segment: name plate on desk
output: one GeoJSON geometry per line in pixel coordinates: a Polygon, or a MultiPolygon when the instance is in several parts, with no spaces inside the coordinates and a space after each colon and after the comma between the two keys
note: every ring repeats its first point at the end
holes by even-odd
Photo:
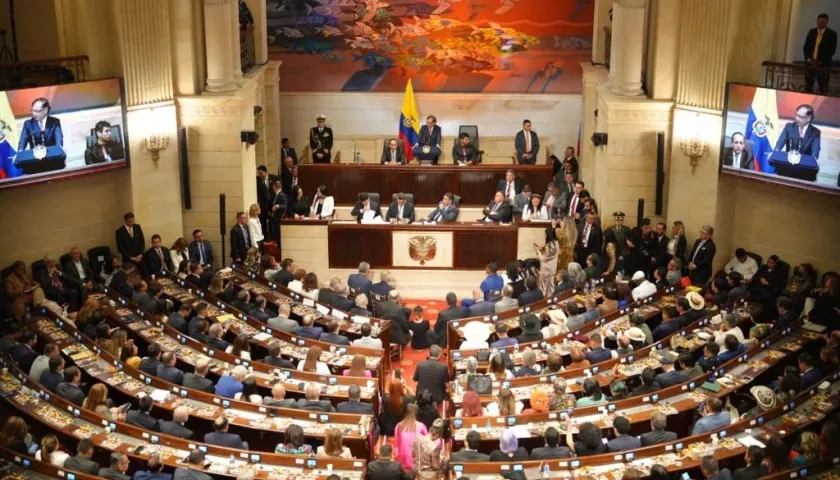
{"type": "Polygon", "coordinates": [[[397,267],[453,268],[453,232],[428,231],[417,230],[415,231],[393,231],[392,236],[392,266],[397,267]]]}

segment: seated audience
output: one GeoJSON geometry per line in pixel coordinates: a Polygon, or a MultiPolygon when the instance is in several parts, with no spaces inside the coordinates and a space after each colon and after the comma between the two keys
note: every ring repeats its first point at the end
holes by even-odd
{"type": "Polygon", "coordinates": [[[337,428],[330,428],[325,433],[325,442],[323,446],[319,446],[316,451],[316,456],[321,457],[344,458],[353,458],[349,448],[343,445],[343,436],[341,430],[337,428]]]}
{"type": "Polygon", "coordinates": [[[118,420],[123,421],[125,416],[117,407],[109,407],[110,401],[108,398],[108,391],[106,385],[101,383],[97,383],[91,387],[88,395],[82,403],[82,408],[93,411],[107,420],[112,421],[118,420]]]}
{"type": "Polygon", "coordinates": [[[576,403],[576,407],[582,407],[607,403],[607,397],[602,392],[599,384],[597,380],[591,377],[587,377],[583,383],[583,395],[576,403]]]}
{"type": "Polygon", "coordinates": [[[711,341],[706,343],[703,349],[703,355],[701,359],[699,359],[698,364],[702,368],[704,372],[707,372],[715,369],[720,362],[718,355],[719,355],[721,349],[720,345],[711,341]]]}
{"type": "Polygon", "coordinates": [[[741,248],[736,249],[734,257],[724,266],[724,273],[729,274],[734,271],[740,274],[747,283],[751,282],[752,278],[758,271],[759,267],[755,259],[748,255],[745,249],[741,248]]]}
{"type": "Polygon", "coordinates": [[[296,408],[303,410],[313,411],[330,412],[336,411],[329,400],[321,400],[320,397],[321,390],[319,385],[315,383],[307,383],[304,388],[305,398],[298,400],[296,408]]]}
{"type": "Polygon", "coordinates": [[[38,281],[46,298],[54,302],[59,305],[68,305],[68,310],[74,312],[78,310],[80,303],[81,296],[80,292],[73,287],[73,283],[58,267],[55,259],[49,255],[44,258],[44,268],[37,272],[38,276],[38,281]]]}
{"type": "Polygon", "coordinates": [[[657,290],[655,285],[651,282],[647,280],[645,273],[642,271],[636,271],[631,278],[631,283],[635,286],[632,291],[633,300],[638,301],[649,297],[655,294],[657,290]]]}
{"type": "Polygon", "coordinates": [[[508,335],[508,327],[506,323],[500,321],[495,324],[495,331],[497,338],[497,340],[491,343],[489,347],[496,348],[501,348],[514,345],[518,343],[518,340],[515,338],[510,338],[508,335]]]}
{"type": "Polygon", "coordinates": [[[714,455],[706,455],[702,457],[701,464],[701,470],[706,480],[733,480],[734,477],[729,469],[725,468],[721,470],[717,460],[714,455]]]}
{"type": "Polygon", "coordinates": [[[82,376],[79,368],[75,366],[71,366],[64,369],[64,381],[63,381],[56,385],[55,393],[61,397],[79,406],[81,406],[86,396],[85,395],[80,386],[82,376]]]}
{"type": "Polygon", "coordinates": [[[522,293],[517,297],[517,301],[520,306],[528,305],[543,299],[544,297],[543,291],[538,286],[538,282],[537,278],[533,276],[528,276],[525,280],[526,291],[522,293]]]}
{"type": "Polygon", "coordinates": [[[614,358],[613,353],[602,345],[603,341],[602,336],[598,333],[593,333],[589,335],[588,350],[585,354],[586,359],[592,364],[596,364],[614,358]]]}
{"type": "Polygon", "coordinates": [[[406,467],[398,460],[392,460],[392,449],[391,445],[385,444],[380,447],[378,456],[376,460],[367,462],[367,467],[366,480],[384,480],[388,479],[395,480],[403,480],[407,479],[406,469],[410,470],[412,466],[406,467]]]}
{"type": "Polygon", "coordinates": [[[516,298],[514,298],[514,288],[510,285],[506,285],[501,289],[502,298],[496,302],[495,301],[494,308],[496,314],[509,310],[517,309],[520,306],[516,298]]]}
{"type": "Polygon", "coordinates": [[[154,402],[150,396],[144,396],[138,400],[137,407],[136,409],[131,409],[127,412],[125,422],[126,423],[151,431],[160,431],[159,425],[159,421],[150,414],[154,402]]]}
{"type": "Polygon", "coordinates": [[[724,341],[728,335],[733,335],[739,343],[744,343],[745,340],[743,332],[737,324],[737,317],[731,313],[724,313],[722,316],[722,321],[718,329],[706,328],[705,330],[709,333],[713,334],[715,342],[724,347],[724,341]]]}
{"type": "Polygon", "coordinates": [[[566,443],[568,448],[579,457],[601,454],[607,451],[606,445],[602,441],[602,433],[600,429],[589,421],[579,425],[578,441],[574,441],[572,421],[572,417],[566,416],[566,443]]]}
{"type": "Polygon", "coordinates": [[[664,430],[667,428],[667,417],[662,411],[654,411],[651,417],[651,431],[643,434],[639,438],[641,446],[647,446],[670,442],[676,440],[679,436],[674,432],[664,430]]]}
{"type": "Polygon", "coordinates": [[[248,450],[248,442],[244,442],[238,434],[228,433],[229,423],[227,417],[223,415],[219,415],[213,422],[213,431],[204,435],[204,443],[211,445],[215,445],[230,448],[248,450]]]}
{"type": "Polygon", "coordinates": [[[536,315],[529,313],[520,315],[520,324],[522,332],[517,338],[517,343],[522,344],[543,340],[544,338],[543,334],[540,328],[540,319],[536,315]]]}
{"type": "Polygon", "coordinates": [[[363,402],[361,400],[361,388],[356,384],[352,384],[348,389],[348,401],[341,402],[336,407],[336,411],[339,413],[361,414],[374,415],[373,407],[371,403],[363,402]]]}
{"type": "Polygon", "coordinates": [[[735,335],[731,334],[727,334],[724,339],[724,343],[725,351],[720,352],[718,355],[718,359],[720,363],[724,363],[734,358],[743,353],[744,353],[745,349],[744,345],[739,342],[735,335]]]}
{"type": "Polygon", "coordinates": [[[64,466],[64,462],[69,458],[69,454],[62,450],[58,438],[54,435],[46,435],[40,441],[39,448],[35,455],[36,460],[47,462],[60,468],[64,466]]]}
{"type": "Polygon", "coordinates": [[[368,298],[364,293],[360,293],[355,297],[354,301],[355,305],[348,311],[352,315],[356,315],[365,317],[369,317],[371,313],[368,308],[369,303],[368,298]]]}
{"type": "Polygon", "coordinates": [[[656,342],[678,331],[681,327],[678,307],[667,306],[662,311],[662,322],[652,332],[652,340],[656,342]]]}
{"type": "Polygon", "coordinates": [[[744,459],[747,465],[747,466],[735,470],[734,475],[735,480],[756,480],[767,475],[768,471],[766,466],[761,463],[764,457],[764,450],[760,447],[756,445],[750,445],[745,454],[744,459]]]}
{"type": "Polygon", "coordinates": [[[37,335],[32,331],[27,329],[20,335],[18,343],[14,345],[9,353],[9,355],[18,365],[23,372],[29,372],[33,364],[38,356],[34,349],[37,344],[37,335]]]}
{"type": "Polygon", "coordinates": [[[2,431],[0,431],[0,447],[5,448],[21,455],[29,455],[29,446],[27,443],[28,427],[25,421],[20,416],[9,416],[3,426],[2,431]]]}
{"type": "Polygon", "coordinates": [[[305,359],[299,361],[296,369],[307,372],[314,372],[323,375],[331,375],[329,368],[321,359],[322,351],[320,346],[314,345],[308,349],[305,359]]]}
{"type": "Polygon", "coordinates": [[[696,364],[696,361],[693,355],[689,352],[685,352],[680,354],[677,361],[680,367],[680,371],[687,377],[690,379],[698,377],[704,373],[702,367],[696,364]]]}
{"type": "Polygon", "coordinates": [[[297,403],[296,399],[287,399],[285,386],[281,383],[275,383],[272,387],[270,397],[264,397],[262,401],[263,405],[275,407],[288,408],[295,408],[297,403]]]}
{"type": "Polygon", "coordinates": [[[173,436],[186,439],[192,439],[194,435],[193,431],[185,426],[186,423],[189,419],[190,407],[183,405],[178,405],[173,411],[172,420],[162,421],[159,423],[161,433],[167,434],[173,436]]]}
{"type": "Polygon", "coordinates": [[[305,443],[305,435],[302,427],[296,424],[293,424],[286,428],[284,435],[285,443],[278,444],[275,449],[275,453],[299,456],[313,456],[315,453],[311,445],[305,443]]]}
{"type": "Polygon", "coordinates": [[[658,374],[655,379],[656,382],[662,389],[688,381],[689,379],[684,373],[674,369],[674,360],[670,355],[666,354],[660,360],[663,373],[658,374]]]}
{"type": "Polygon", "coordinates": [[[523,353],[522,356],[523,365],[516,371],[515,377],[521,377],[539,374],[541,369],[536,362],[536,353],[530,348],[526,348],[523,353]]]}
{"type": "Polygon", "coordinates": [[[816,367],[816,359],[809,353],[805,352],[800,354],[798,358],[798,366],[801,373],[801,390],[806,390],[818,384],[822,378],[822,374],[816,367]]]}
{"type": "Polygon", "coordinates": [[[225,352],[233,355],[244,360],[251,360],[250,350],[251,351],[248,334],[241,333],[236,336],[232,345],[228,346],[225,350],[225,352]]]}
{"type": "Polygon", "coordinates": [[[164,352],[161,356],[161,362],[157,369],[156,376],[163,380],[173,383],[177,385],[182,385],[184,376],[184,373],[175,366],[176,365],[177,359],[174,352],[164,352]]]}
{"type": "Polygon", "coordinates": [[[262,404],[262,397],[259,392],[256,380],[252,377],[247,377],[242,383],[243,387],[242,391],[234,395],[234,399],[245,401],[255,404],[262,404]]]}
{"type": "Polygon", "coordinates": [[[640,375],[641,385],[631,391],[631,396],[637,396],[652,393],[657,391],[661,388],[656,381],[656,371],[649,367],[645,367],[640,375]]]}
{"type": "MultiPolygon", "coordinates": [[[[173,474],[163,472],[164,465],[161,461],[159,455],[152,455],[146,463],[146,470],[138,470],[134,475],[133,480],[173,480],[173,474]]],[[[192,480],[197,480],[194,476],[192,480]]]]}
{"type": "Polygon", "coordinates": [[[43,387],[52,392],[55,392],[58,384],[64,381],[64,373],[65,363],[63,357],[57,356],[59,357],[54,357],[49,360],[49,369],[42,373],[39,382],[43,387]]]}
{"type": "Polygon", "coordinates": [[[77,445],[77,454],[66,459],[63,466],[66,469],[80,472],[91,475],[98,475],[100,467],[95,461],[91,460],[94,452],[94,443],[90,438],[80,439],[77,445]]]}
{"type": "Polygon", "coordinates": [[[242,392],[243,387],[242,383],[248,375],[248,369],[242,365],[237,365],[227,374],[220,377],[215,387],[215,395],[228,398],[233,398],[238,393],[242,392]]]}
{"type": "Polygon", "coordinates": [[[186,461],[186,466],[175,468],[173,476],[173,480],[213,480],[213,477],[201,471],[205,469],[206,456],[200,449],[194,449],[188,454],[186,461]]]}
{"type": "Polygon", "coordinates": [[[340,334],[340,321],[334,319],[329,322],[327,327],[328,331],[321,334],[319,340],[325,342],[337,345],[344,345],[348,346],[351,345],[349,338],[340,334]]]}
{"type": "Polygon", "coordinates": [[[728,411],[724,409],[723,401],[715,397],[705,399],[702,416],[695,424],[690,435],[697,435],[724,427],[730,424],[731,419],[728,411]]]}
{"type": "Polygon", "coordinates": [[[266,310],[267,302],[266,298],[261,295],[259,295],[254,298],[253,302],[254,304],[251,309],[245,312],[246,313],[252,316],[261,322],[266,322],[270,317],[269,313],[266,310]]]}
{"type": "Polygon", "coordinates": [[[570,351],[570,355],[571,363],[567,366],[567,370],[573,370],[578,369],[589,368],[591,364],[581,349],[577,347],[573,347],[570,351]]]}
{"type": "Polygon", "coordinates": [[[109,460],[109,466],[106,468],[101,468],[98,472],[98,476],[112,480],[131,480],[131,477],[125,474],[129,466],[129,460],[127,454],[120,452],[111,452],[109,460]]]}
{"type": "Polygon", "coordinates": [[[538,447],[533,449],[530,456],[530,460],[543,460],[563,458],[567,458],[571,456],[571,453],[568,447],[562,446],[559,445],[560,435],[557,429],[553,427],[548,427],[543,434],[545,442],[545,447],[538,447]]]}
{"type": "Polygon", "coordinates": [[[507,428],[501,432],[500,442],[500,449],[491,452],[490,457],[490,461],[495,462],[507,462],[528,460],[529,456],[525,448],[518,445],[518,439],[516,434],[511,428],[507,428]]]}
{"type": "Polygon", "coordinates": [[[351,368],[343,370],[342,374],[343,376],[360,377],[372,378],[372,374],[370,370],[367,369],[366,356],[358,354],[355,354],[351,362],[351,368]]]}
{"type": "Polygon", "coordinates": [[[196,362],[194,372],[185,373],[182,383],[183,387],[201,391],[208,393],[215,393],[215,387],[212,380],[205,378],[210,368],[210,361],[206,358],[201,358],[196,362]]]}
{"type": "MultiPolygon", "coordinates": [[[[267,319],[266,324],[273,329],[293,334],[298,333],[300,326],[297,321],[290,319],[291,310],[288,304],[283,303],[278,306],[278,315],[267,319]]],[[[317,335],[320,336],[320,331],[317,335]]],[[[303,336],[305,335],[301,334],[299,335],[303,336]]]]}
{"type": "Polygon", "coordinates": [[[363,323],[360,328],[361,337],[353,341],[352,345],[356,347],[379,349],[383,348],[382,340],[379,338],[372,337],[372,326],[368,323],[363,323]]]}

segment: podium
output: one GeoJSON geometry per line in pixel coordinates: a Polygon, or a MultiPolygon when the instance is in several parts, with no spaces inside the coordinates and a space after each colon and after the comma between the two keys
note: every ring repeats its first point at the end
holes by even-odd
{"type": "Polygon", "coordinates": [[[424,164],[434,164],[436,165],[441,154],[441,150],[434,146],[430,146],[430,150],[427,154],[423,152],[423,146],[416,146],[412,151],[414,157],[419,163],[424,164]]]}
{"type": "Polygon", "coordinates": [[[18,152],[14,161],[15,165],[22,169],[24,174],[27,175],[62,170],[66,167],[65,161],[66,155],[62,147],[58,146],[49,146],[45,157],[39,160],[34,157],[33,150],[25,150],[18,152]]]}
{"type": "Polygon", "coordinates": [[[791,164],[788,160],[788,152],[784,151],[773,151],[770,155],[769,162],[775,170],[777,175],[790,178],[812,182],[816,182],[819,170],[819,166],[814,156],[801,154],[800,159],[800,163],[796,165],[791,164]]]}

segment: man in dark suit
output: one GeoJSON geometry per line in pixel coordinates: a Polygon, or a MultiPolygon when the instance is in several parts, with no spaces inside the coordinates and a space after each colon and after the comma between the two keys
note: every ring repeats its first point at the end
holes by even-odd
{"type": "Polygon", "coordinates": [[[288,138],[284,137],[281,141],[281,148],[280,163],[282,166],[287,158],[291,158],[293,165],[298,165],[298,158],[295,149],[290,146],[290,142],[288,138]]]}
{"type": "Polygon", "coordinates": [[[305,398],[298,401],[296,408],[309,411],[334,412],[335,410],[330,401],[320,399],[320,385],[313,383],[307,383],[304,388],[305,398]]]}
{"type": "Polygon", "coordinates": [[[521,307],[535,302],[544,298],[544,293],[538,286],[537,278],[533,276],[525,277],[524,285],[526,290],[519,295],[516,300],[521,307]]]}
{"type": "MultiPolygon", "coordinates": [[[[827,28],[829,18],[827,14],[823,13],[817,17],[817,27],[809,30],[803,48],[803,53],[807,64],[815,67],[830,68],[833,66],[833,56],[836,52],[837,42],[837,35],[834,30],[827,28]]],[[[805,75],[805,91],[809,93],[813,91],[813,85],[815,80],[817,81],[821,94],[826,95],[827,87],[829,83],[829,73],[827,70],[823,71],[806,70],[805,75]]]]}
{"type": "Polygon", "coordinates": [[[607,445],[608,452],[617,452],[639,448],[642,446],[639,438],[630,435],[631,425],[627,417],[620,416],[614,419],[613,424],[615,438],[609,441],[607,445]]]}
{"type": "Polygon", "coordinates": [[[751,152],[746,149],[746,143],[744,134],[740,132],[736,132],[731,135],[731,146],[726,148],[724,152],[724,166],[751,170],[755,170],[755,159],[751,152]]]}
{"type": "Polygon", "coordinates": [[[185,426],[185,425],[189,418],[190,408],[182,405],[175,408],[173,412],[173,420],[160,422],[160,430],[162,433],[186,439],[192,439],[194,432],[185,426]]]}
{"type": "Polygon", "coordinates": [[[266,310],[267,302],[266,298],[261,295],[257,295],[254,299],[254,304],[252,308],[247,313],[252,316],[261,322],[265,323],[271,316],[266,310]]]}
{"type": "Polygon", "coordinates": [[[92,271],[89,260],[83,257],[79,248],[74,246],[70,251],[68,260],[62,265],[63,273],[63,278],[71,283],[76,290],[82,293],[82,302],[87,294],[97,288],[99,284],[92,271]]]}
{"type": "MultiPolygon", "coordinates": [[[[449,381],[449,374],[446,365],[438,360],[441,353],[441,348],[437,345],[432,345],[429,350],[429,358],[419,363],[414,374],[413,379],[417,384],[416,393],[421,394],[425,389],[430,392],[434,401],[439,404],[446,398],[445,386],[449,381]]],[[[439,318],[438,322],[442,321],[439,318]]]]}
{"type": "Polygon", "coordinates": [[[542,460],[562,458],[566,458],[571,457],[571,452],[566,446],[559,446],[559,431],[554,427],[549,427],[544,431],[545,447],[538,447],[533,449],[530,456],[530,460],[542,460]]]}
{"type": "Polygon", "coordinates": [[[58,384],[56,387],[55,393],[61,397],[73,403],[78,406],[81,406],[86,397],[85,392],[80,388],[81,376],[81,370],[75,366],[72,366],[65,368],[63,373],[64,381],[58,384]]]}
{"type": "Polygon", "coordinates": [[[705,480],[733,480],[734,478],[732,472],[727,468],[720,469],[718,462],[714,455],[706,455],[702,457],[701,464],[701,471],[705,480]]]}
{"type": "Polygon", "coordinates": [[[652,262],[651,260],[652,266],[661,267],[667,267],[670,257],[668,253],[668,247],[669,239],[667,235],[667,225],[663,222],[658,222],[655,228],[654,235],[654,244],[652,262]]]}
{"type": "Polygon", "coordinates": [[[523,180],[516,177],[515,171],[512,169],[508,169],[505,174],[505,178],[498,181],[496,190],[502,192],[505,200],[509,201],[512,205],[517,196],[522,193],[524,184],[523,180]]]}
{"type": "Polygon", "coordinates": [[[248,218],[246,212],[237,212],[237,223],[231,228],[230,235],[230,245],[231,251],[230,256],[234,264],[240,264],[246,260],[248,249],[254,246],[247,226],[247,222],[248,218]]]}
{"type": "Polygon", "coordinates": [[[357,221],[367,220],[371,220],[377,217],[381,217],[381,211],[379,203],[370,199],[369,193],[364,192],[359,194],[358,200],[355,204],[351,212],[351,216],[355,217],[357,221]]]}
{"type": "Polygon", "coordinates": [[[603,237],[601,229],[595,222],[595,215],[590,213],[585,216],[585,221],[580,230],[576,247],[576,258],[579,263],[585,265],[587,257],[591,254],[601,255],[603,237]]]}
{"type": "Polygon", "coordinates": [[[72,287],[72,283],[57,266],[54,258],[47,255],[44,259],[45,268],[39,269],[37,276],[37,280],[41,286],[47,298],[61,305],[67,304],[69,311],[75,311],[78,309],[80,300],[80,292],[72,287]]]}
{"type": "Polygon", "coordinates": [[[515,150],[518,164],[525,164],[532,165],[536,164],[537,156],[540,147],[539,140],[537,133],[531,130],[531,121],[527,119],[523,121],[523,129],[515,135],[515,150]]]}
{"type": "Polygon", "coordinates": [[[747,464],[747,466],[735,470],[734,475],[735,480],[756,480],[765,476],[768,474],[767,468],[762,461],[764,457],[764,450],[760,447],[756,445],[751,445],[745,453],[744,459],[747,464]]]}
{"type": "Polygon", "coordinates": [[[693,247],[688,257],[689,276],[692,282],[697,285],[703,285],[708,281],[712,273],[712,265],[716,251],[716,246],[712,238],[714,230],[710,225],[705,225],[700,228],[699,237],[695,242],[693,247]]]}
{"type": "Polygon", "coordinates": [[[816,368],[816,359],[809,353],[805,352],[800,354],[798,358],[798,366],[801,373],[800,382],[800,386],[803,391],[817,385],[823,377],[822,373],[816,368]]]}
{"type": "Polygon", "coordinates": [[[436,125],[436,117],[432,116],[428,116],[426,120],[426,125],[421,128],[418,141],[413,147],[413,155],[421,163],[428,163],[437,164],[441,152],[440,148],[442,136],[440,127],[436,125]]]}
{"type": "Polygon", "coordinates": [[[95,141],[85,150],[84,157],[86,165],[90,165],[114,161],[124,159],[125,154],[121,139],[114,140],[112,136],[112,125],[106,121],[100,121],[95,124],[94,131],[95,141]]]}
{"type": "Polygon", "coordinates": [[[208,267],[212,269],[213,263],[213,256],[212,245],[204,239],[202,230],[197,229],[192,232],[194,241],[190,243],[188,249],[190,258],[199,262],[203,268],[207,269],[208,267]]]}
{"type": "Polygon", "coordinates": [[[655,381],[659,384],[662,389],[683,383],[690,379],[683,373],[674,369],[674,359],[669,355],[664,355],[661,360],[661,366],[663,373],[658,374],[655,381]]]}
{"type": "Polygon", "coordinates": [[[294,274],[293,274],[295,267],[293,259],[289,258],[285,258],[281,263],[281,267],[279,271],[273,275],[272,280],[284,286],[288,286],[289,282],[294,281],[294,274]]]}
{"type": "Polygon", "coordinates": [[[574,193],[568,197],[566,208],[565,206],[566,215],[572,218],[577,222],[582,217],[584,209],[584,201],[581,194],[584,191],[585,185],[583,181],[576,181],[574,187],[574,193]]]}
{"type": "MultiPolygon", "coordinates": [[[[396,289],[391,289],[387,294],[387,300],[378,303],[376,310],[377,318],[383,318],[396,315],[400,315],[406,319],[410,318],[410,311],[400,303],[400,294],[396,289]]],[[[372,290],[375,291],[375,290],[372,286],[372,290]]]]}
{"type": "Polygon", "coordinates": [[[553,164],[553,173],[556,181],[560,181],[556,177],[562,172],[563,176],[570,174],[574,178],[578,177],[579,164],[575,156],[575,148],[571,146],[567,146],[564,152],[564,157],[562,161],[558,160],[556,157],[552,156],[553,164]]]}
{"type": "Polygon", "coordinates": [[[127,412],[125,422],[132,425],[151,431],[160,431],[158,420],[151,416],[150,412],[153,404],[153,399],[149,396],[145,396],[139,399],[137,409],[132,409],[127,412]]]}
{"type": "Polygon", "coordinates": [[[407,480],[409,477],[404,470],[400,463],[391,459],[393,453],[391,445],[386,444],[380,447],[378,459],[367,463],[365,480],[407,480]]]}
{"type": "Polygon", "coordinates": [[[210,365],[209,359],[203,358],[198,360],[195,366],[195,372],[190,372],[185,374],[181,385],[186,388],[193,389],[213,394],[215,390],[215,385],[211,380],[206,378],[210,365]]]}
{"type": "Polygon", "coordinates": [[[204,443],[230,448],[248,450],[248,444],[242,440],[238,434],[228,433],[228,419],[223,415],[221,415],[214,420],[213,425],[214,431],[204,435],[204,443]]]}
{"type": "Polygon", "coordinates": [[[331,151],[333,147],[333,133],[330,127],[326,127],[325,123],[327,118],[323,115],[318,115],[316,119],[318,126],[310,128],[310,148],[313,153],[313,163],[323,163],[327,164],[331,162],[331,151]]]}
{"type": "Polygon", "coordinates": [[[49,102],[46,98],[40,97],[32,101],[31,108],[32,117],[24,122],[19,142],[18,151],[22,151],[28,148],[33,148],[38,145],[63,147],[63,135],[60,120],[55,117],[50,116],[51,107],[49,102]]]}
{"type": "Polygon", "coordinates": [[[191,306],[185,302],[181,303],[178,310],[170,314],[167,320],[167,324],[182,334],[188,334],[188,319],[192,310],[191,306]]]}
{"type": "MultiPolygon", "coordinates": [[[[651,431],[640,436],[641,444],[643,446],[649,446],[673,441],[678,438],[677,434],[674,432],[664,430],[667,426],[667,417],[662,411],[654,411],[651,417],[651,431]]],[[[636,394],[634,389],[633,394],[636,394]]]]}
{"type": "Polygon", "coordinates": [[[9,354],[12,358],[24,372],[29,372],[35,360],[38,356],[34,349],[37,344],[37,336],[31,331],[26,330],[22,333],[18,343],[14,345],[9,354]]]}
{"type": "Polygon", "coordinates": [[[360,414],[369,415],[374,415],[374,411],[372,405],[361,401],[361,390],[359,385],[353,384],[348,389],[348,401],[342,402],[337,405],[336,411],[340,413],[360,414]]]}
{"type": "Polygon", "coordinates": [[[124,226],[117,229],[115,234],[117,250],[121,254],[123,262],[132,262],[145,277],[146,272],[143,260],[143,255],[145,251],[145,238],[141,226],[135,223],[135,218],[133,212],[129,212],[124,215],[124,226]]]}
{"type": "Polygon", "coordinates": [[[453,157],[453,165],[468,166],[480,163],[480,157],[478,152],[474,145],[471,144],[470,135],[463,131],[459,136],[458,144],[454,146],[452,151],[453,157]]]}
{"type": "Polygon", "coordinates": [[[280,227],[282,220],[288,209],[288,197],[282,190],[282,185],[279,180],[275,180],[272,184],[270,211],[271,228],[266,231],[266,238],[276,240],[278,244],[278,251],[281,251],[280,234],[280,227]]]}
{"type": "Polygon", "coordinates": [[[406,163],[406,159],[401,142],[400,141],[392,137],[384,147],[380,162],[383,165],[387,164],[390,165],[403,165],[406,163]]]}
{"type": "Polygon", "coordinates": [[[454,204],[454,196],[452,193],[446,192],[443,197],[437,208],[432,212],[431,212],[427,218],[428,221],[433,221],[441,223],[454,222],[457,220],[459,213],[459,207],[454,204]]]}
{"type": "MultiPolygon", "coordinates": [[[[295,363],[287,359],[281,357],[281,345],[279,341],[275,340],[270,340],[267,346],[268,355],[262,359],[262,362],[277,368],[289,368],[294,369],[296,368],[295,363]]],[[[288,306],[286,305],[286,314],[288,311],[288,306]]]]}
{"type": "Polygon", "coordinates": [[[494,198],[483,210],[484,217],[479,220],[480,221],[488,223],[502,223],[510,221],[511,213],[511,206],[506,202],[502,191],[496,191],[494,198]]]}
{"type": "Polygon", "coordinates": [[[338,320],[334,319],[329,322],[327,327],[328,331],[321,334],[319,340],[328,343],[338,345],[350,346],[351,344],[349,338],[340,334],[340,324],[338,320]]]}
{"type": "Polygon", "coordinates": [[[817,127],[813,126],[812,122],[814,115],[813,107],[806,104],[798,106],[796,111],[794,121],[785,125],[775,145],[774,150],[788,151],[797,150],[802,154],[812,156],[816,159],[819,158],[821,143],[821,132],[817,127]]]}
{"type": "Polygon", "coordinates": [[[370,268],[370,264],[367,262],[360,262],[357,272],[349,275],[347,281],[348,286],[355,291],[369,296],[372,285],[372,282],[369,277],[371,275],[370,268]]]}
{"type": "Polygon", "coordinates": [[[256,185],[257,195],[257,202],[261,209],[260,218],[263,231],[268,233],[269,229],[269,225],[268,221],[272,211],[272,204],[273,196],[272,186],[275,181],[280,180],[277,176],[269,174],[265,165],[260,165],[257,169],[256,185]]]}
{"type": "Polygon", "coordinates": [[[484,462],[489,461],[489,455],[481,453],[478,451],[481,446],[481,436],[476,430],[470,430],[466,436],[466,440],[463,448],[456,452],[452,452],[450,456],[450,463],[476,462],[484,462]]]}
{"type": "Polygon", "coordinates": [[[162,246],[162,240],[159,234],[154,234],[151,239],[152,243],[152,247],[144,253],[144,259],[147,269],[150,274],[159,274],[161,271],[166,270],[170,272],[174,271],[169,249],[162,246]]]}
{"type": "Polygon", "coordinates": [[[386,220],[393,224],[398,223],[412,223],[415,219],[415,212],[413,203],[407,203],[407,196],[403,193],[397,193],[396,201],[391,203],[386,214],[386,220]]]}
{"type": "Polygon", "coordinates": [[[157,369],[157,377],[161,379],[177,385],[182,385],[184,377],[184,373],[175,366],[177,359],[174,353],[168,350],[161,355],[161,363],[157,369]]]}
{"type": "Polygon", "coordinates": [[[49,369],[42,373],[40,379],[32,379],[40,382],[43,387],[52,392],[55,392],[58,384],[64,381],[63,372],[65,367],[65,363],[62,357],[58,356],[49,359],[49,369]]]}
{"type": "Polygon", "coordinates": [[[318,340],[323,332],[323,328],[319,326],[314,326],[315,316],[313,315],[305,315],[301,321],[301,326],[298,330],[297,334],[301,337],[318,340]]]}
{"type": "Polygon", "coordinates": [[[299,184],[298,169],[292,158],[286,158],[281,165],[280,170],[281,174],[280,178],[283,191],[288,193],[291,197],[293,188],[299,184]]]}
{"type": "Polygon", "coordinates": [[[447,343],[447,325],[449,321],[458,320],[467,316],[467,310],[458,304],[456,293],[450,292],[446,294],[446,300],[448,308],[440,312],[433,331],[427,333],[428,343],[446,347],[447,343]]]}
{"type": "Polygon", "coordinates": [[[63,468],[91,475],[97,475],[100,468],[99,464],[91,459],[94,452],[94,442],[89,438],[84,438],[79,441],[77,447],[77,455],[66,459],[63,468]]]}

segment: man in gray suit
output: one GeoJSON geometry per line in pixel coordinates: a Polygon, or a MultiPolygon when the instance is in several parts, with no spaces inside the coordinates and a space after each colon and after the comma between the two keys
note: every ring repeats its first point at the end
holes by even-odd
{"type": "Polygon", "coordinates": [[[665,429],[667,425],[667,417],[662,411],[656,411],[652,414],[651,423],[652,431],[641,435],[640,440],[642,446],[647,446],[670,442],[676,440],[678,436],[675,432],[667,431],[665,429]]]}
{"type": "Polygon", "coordinates": [[[480,288],[475,288],[473,291],[473,298],[476,302],[468,308],[468,317],[491,315],[495,313],[495,304],[492,302],[484,300],[484,294],[480,288]]]}
{"type": "Polygon", "coordinates": [[[291,408],[296,408],[296,401],[293,399],[285,399],[286,393],[285,386],[281,383],[276,383],[272,388],[272,397],[264,397],[263,405],[274,407],[291,408]]]}
{"type": "Polygon", "coordinates": [[[613,424],[615,435],[616,437],[608,442],[607,446],[608,452],[615,452],[634,449],[641,447],[641,442],[639,438],[629,435],[631,428],[630,422],[625,416],[620,416],[614,419],[613,424]]]}
{"type": "Polygon", "coordinates": [[[521,193],[517,194],[514,198],[512,208],[514,215],[521,215],[524,209],[529,203],[531,198],[532,190],[530,186],[526,184],[523,188],[521,193]]]}
{"type": "Polygon", "coordinates": [[[528,164],[532,165],[536,163],[539,150],[539,139],[537,133],[531,130],[531,121],[527,119],[523,121],[523,130],[517,133],[515,139],[515,147],[518,163],[523,164],[528,164]]]}
{"type": "Polygon", "coordinates": [[[290,306],[287,304],[280,304],[278,307],[278,315],[267,320],[267,325],[273,329],[293,334],[297,332],[299,325],[296,321],[289,318],[290,313],[290,306]]]}
{"type": "Polygon", "coordinates": [[[198,360],[195,366],[195,372],[185,373],[183,379],[182,386],[186,388],[193,389],[209,393],[214,393],[215,388],[214,384],[211,380],[206,378],[206,376],[209,370],[210,363],[208,359],[204,358],[198,360]]]}
{"type": "Polygon", "coordinates": [[[437,208],[429,214],[427,220],[442,223],[454,222],[458,219],[459,211],[459,207],[454,204],[454,195],[448,191],[443,197],[437,208]]]}
{"type": "Polygon", "coordinates": [[[91,460],[94,450],[94,445],[91,439],[86,438],[81,440],[80,440],[77,446],[77,455],[66,459],[63,466],[66,469],[72,470],[92,475],[97,475],[99,471],[100,467],[96,462],[91,460]]]}
{"type": "Polygon", "coordinates": [[[395,290],[388,291],[388,300],[377,304],[376,309],[376,314],[377,318],[384,318],[402,314],[407,319],[410,315],[410,311],[399,303],[400,297],[399,291],[395,290]]]}
{"type": "Polygon", "coordinates": [[[518,301],[513,297],[514,292],[513,287],[509,285],[505,285],[502,289],[502,298],[494,304],[495,313],[500,313],[504,311],[515,309],[519,307],[518,301]]]}

